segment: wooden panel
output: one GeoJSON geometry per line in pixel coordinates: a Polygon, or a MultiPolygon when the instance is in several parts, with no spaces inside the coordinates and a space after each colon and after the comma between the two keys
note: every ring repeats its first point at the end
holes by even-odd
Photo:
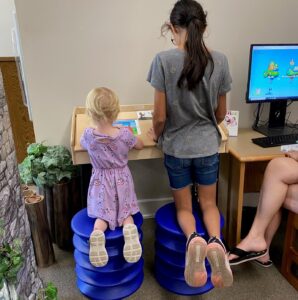
{"type": "Polygon", "coordinates": [[[16,63],[14,58],[0,58],[0,66],[3,77],[3,80],[6,97],[9,113],[12,129],[16,151],[16,154],[18,163],[22,162],[27,155],[26,150],[28,144],[35,142],[35,138],[33,126],[33,123],[30,121],[27,108],[23,102],[23,96],[16,63]]]}
{"type": "Polygon", "coordinates": [[[261,161],[263,162],[258,161],[258,162],[251,163],[253,162],[247,163],[246,164],[245,176],[244,189],[244,193],[248,193],[259,192],[263,181],[263,178],[265,170],[269,161],[261,161]]]}

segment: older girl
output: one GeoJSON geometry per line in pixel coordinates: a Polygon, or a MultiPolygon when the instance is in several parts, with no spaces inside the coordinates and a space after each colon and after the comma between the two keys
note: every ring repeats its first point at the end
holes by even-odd
{"type": "Polygon", "coordinates": [[[208,49],[205,45],[203,37],[207,25],[205,12],[198,2],[191,0],[181,0],[176,2],[170,16],[170,22],[164,25],[163,29],[169,30],[173,36],[172,40],[176,48],[158,53],[154,59],[147,79],[155,89],[153,126],[155,138],[165,154],[164,163],[167,170],[177,212],[177,217],[179,224],[187,239],[186,248],[185,279],[190,286],[198,287],[204,285],[208,279],[205,268],[205,256],[209,260],[212,270],[211,280],[215,287],[224,287],[232,285],[233,278],[226,254],[226,249],[220,238],[220,217],[216,202],[216,188],[219,160],[218,150],[221,140],[221,136],[217,124],[224,119],[226,112],[226,95],[231,87],[231,79],[226,57],[221,53],[208,49]],[[199,202],[203,215],[203,220],[210,238],[208,243],[196,233],[195,219],[192,213],[192,200],[190,186],[193,182],[197,185],[199,202]]]}

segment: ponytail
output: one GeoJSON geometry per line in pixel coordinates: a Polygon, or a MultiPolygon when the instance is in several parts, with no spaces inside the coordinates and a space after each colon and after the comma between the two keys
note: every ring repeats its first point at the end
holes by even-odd
{"type": "Polygon", "coordinates": [[[207,14],[203,10],[202,6],[197,2],[193,0],[179,0],[175,5],[170,16],[170,21],[173,26],[178,26],[187,30],[187,37],[185,45],[185,49],[186,53],[184,61],[184,66],[177,84],[179,88],[185,87],[189,90],[193,90],[202,79],[205,73],[206,68],[209,61],[211,64],[211,71],[210,75],[211,77],[214,67],[214,62],[210,53],[206,47],[203,38],[203,34],[207,26],[206,18],[207,14]]]}
{"type": "Polygon", "coordinates": [[[179,88],[186,86],[189,90],[193,90],[202,79],[205,73],[206,67],[210,59],[212,72],[214,67],[214,63],[211,55],[207,49],[203,40],[204,27],[202,30],[202,26],[200,20],[194,17],[190,22],[187,28],[187,39],[185,45],[186,53],[184,61],[184,66],[180,77],[177,84],[179,88]]]}

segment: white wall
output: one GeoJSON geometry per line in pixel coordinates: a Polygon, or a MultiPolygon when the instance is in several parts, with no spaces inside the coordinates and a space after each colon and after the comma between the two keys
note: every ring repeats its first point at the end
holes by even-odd
{"type": "MultiPolygon", "coordinates": [[[[158,52],[170,46],[170,41],[160,37],[160,25],[169,18],[169,13],[175,0],[58,0],[15,0],[24,58],[24,63],[37,142],[45,140],[50,144],[61,144],[69,145],[71,114],[74,106],[83,105],[88,91],[95,86],[106,86],[112,88],[119,95],[122,104],[145,103],[153,103],[153,90],[145,80],[153,56],[158,52]]],[[[224,52],[229,60],[233,81],[233,89],[230,95],[230,109],[240,110],[240,127],[250,127],[253,122],[253,112],[256,106],[245,104],[245,97],[249,50],[250,43],[298,43],[297,24],[298,0],[292,0],[227,0],[223,1],[213,0],[203,0],[202,4],[208,12],[209,27],[206,36],[206,42],[210,47],[224,52]]],[[[155,178],[151,164],[141,163],[132,166],[135,178],[138,182],[139,193],[150,199],[150,193],[141,191],[149,184],[145,179],[141,180],[143,170],[147,170],[146,178],[155,178]]],[[[165,197],[168,193],[168,189],[164,187],[166,183],[166,177],[161,161],[155,167],[161,170],[162,181],[150,181],[150,190],[154,197],[165,197]]],[[[297,120],[297,102],[291,108],[293,121],[297,120]]]]}
{"type": "Polygon", "coordinates": [[[13,27],[13,16],[12,12],[14,11],[14,1],[12,0],[0,0],[0,57],[5,57],[14,56],[14,52],[13,47],[11,36],[11,30],[13,27]]]}

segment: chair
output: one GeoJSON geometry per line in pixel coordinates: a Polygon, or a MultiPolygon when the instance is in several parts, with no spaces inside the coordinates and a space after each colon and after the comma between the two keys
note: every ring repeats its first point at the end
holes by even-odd
{"type": "Polygon", "coordinates": [[[298,289],[298,277],[297,273],[298,265],[298,214],[292,213],[294,212],[289,212],[286,231],[284,246],[282,262],[281,272],[286,279],[287,279],[290,284],[294,286],[297,291],[298,289]],[[293,271],[295,267],[296,271],[293,271]]]}

